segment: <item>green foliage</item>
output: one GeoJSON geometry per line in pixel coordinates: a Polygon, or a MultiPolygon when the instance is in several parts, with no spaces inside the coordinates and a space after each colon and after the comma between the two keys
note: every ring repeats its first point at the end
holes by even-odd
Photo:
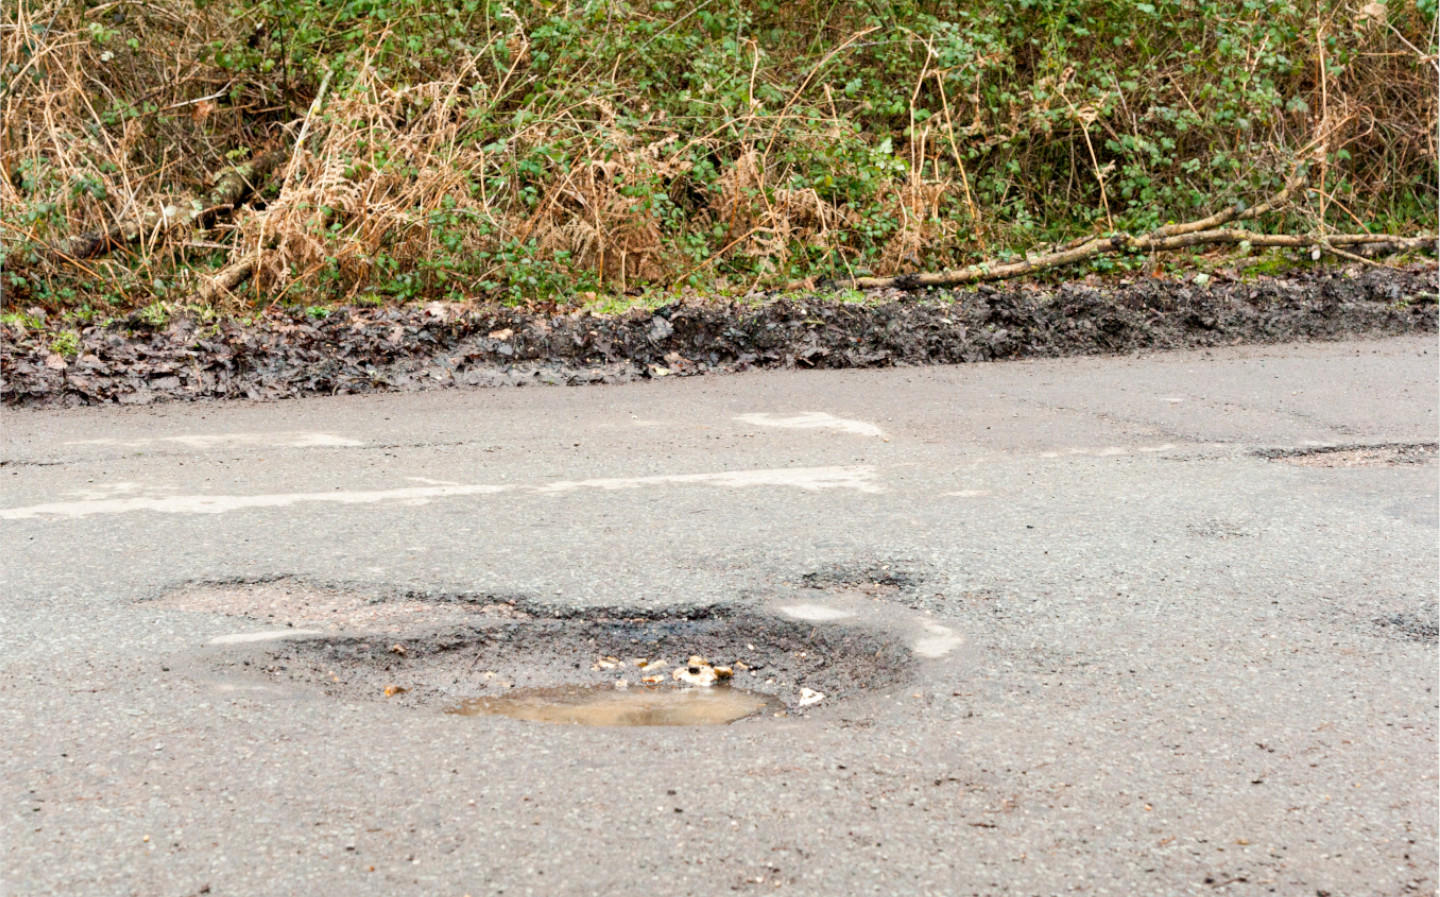
{"type": "Polygon", "coordinates": [[[80,337],[78,332],[73,330],[65,330],[58,334],[51,342],[51,350],[67,358],[73,358],[78,354],[80,343],[80,337]]]}
{"type": "Polygon", "coordinates": [[[164,327],[170,320],[170,310],[165,303],[156,301],[141,308],[135,313],[136,318],[148,326],[155,328],[164,327]]]}
{"type": "MultiPolygon", "coordinates": [[[[102,67],[108,86],[82,124],[96,148],[138,131],[158,173],[177,166],[165,135],[182,134],[217,159],[260,143],[291,145],[323,81],[329,93],[308,128],[317,163],[263,198],[278,208],[293,194],[313,204],[293,227],[245,228],[240,239],[284,238],[265,294],[315,314],[335,301],[385,302],[490,296],[514,303],[675,286],[734,292],[797,280],[959,265],[1113,229],[1139,232],[1273,193],[1297,163],[1311,160],[1318,120],[1342,121],[1325,162],[1328,226],[1400,231],[1432,226],[1436,202],[1435,99],[1430,73],[1394,34],[1434,53],[1435,0],[1390,5],[1387,28],[1358,21],[1350,3],[1289,0],[697,0],[550,0],[519,5],[498,0],[167,0],[214,22],[191,60],[226,88],[227,130],[188,118],[102,67]]],[[[76,220],[106,220],[126,198],[98,150],[90,162],[61,166],[39,151],[10,167],[16,197],[4,220],[41,240],[76,231],[76,220]]],[[[193,249],[105,268],[106,296],[75,294],[76,285],[26,280],[26,294],[48,303],[107,302],[157,309],[183,295],[187,269],[217,266],[227,253],[193,249]]],[[[76,25],[104,65],[139,66],[151,49],[138,25],[100,17],[76,25]]],[[[1313,204],[1263,227],[1310,226],[1313,204]]],[[[1141,262],[1121,257],[1096,261],[1095,270],[1128,270],[1141,262]]]]}

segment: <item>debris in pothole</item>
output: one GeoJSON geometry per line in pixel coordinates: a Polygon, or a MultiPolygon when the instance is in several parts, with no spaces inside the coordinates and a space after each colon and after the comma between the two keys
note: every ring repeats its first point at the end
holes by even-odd
{"type": "Polygon", "coordinates": [[[390,652],[401,656],[406,656],[407,652],[403,645],[397,644],[392,645],[389,649],[390,652]]]}
{"type": "Polygon", "coordinates": [[[800,690],[800,697],[797,703],[798,706],[802,707],[814,705],[823,701],[825,697],[824,693],[808,688],[802,687],[800,690]]]}
{"type": "Polygon", "coordinates": [[[614,687],[619,690],[623,690],[629,688],[629,684],[628,680],[624,678],[615,680],[614,687]]]}
{"type": "Polygon", "coordinates": [[[689,685],[699,687],[709,687],[715,684],[719,677],[714,667],[707,663],[701,656],[691,656],[684,667],[676,669],[673,674],[673,679],[689,685]]]}
{"type": "Polygon", "coordinates": [[[402,686],[390,685],[384,689],[384,696],[388,698],[400,694],[404,693],[408,690],[402,686]]]}

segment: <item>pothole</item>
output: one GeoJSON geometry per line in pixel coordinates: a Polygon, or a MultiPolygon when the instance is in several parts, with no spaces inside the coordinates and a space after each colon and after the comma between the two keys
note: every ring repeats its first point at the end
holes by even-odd
{"type": "Polygon", "coordinates": [[[903,640],[883,631],[831,622],[796,621],[739,608],[710,607],[670,612],[527,607],[524,618],[481,615],[437,632],[399,635],[389,632],[293,638],[216,648],[220,670],[321,691],[329,697],[436,710],[463,716],[486,715],[590,725],[691,725],[718,723],[830,705],[864,692],[894,686],[908,678],[913,656],[903,640]]]}
{"type": "Polygon", "coordinates": [[[1299,466],[1330,468],[1357,468],[1403,466],[1434,462],[1440,454],[1440,443],[1392,443],[1391,444],[1326,446],[1296,449],[1261,449],[1254,454],[1263,458],[1299,466]]]}
{"type": "Polygon", "coordinates": [[[806,589],[882,602],[922,613],[944,616],[954,614],[956,602],[948,597],[942,586],[943,579],[921,562],[905,560],[887,560],[870,563],[830,565],[804,573],[798,579],[798,585],[806,589]]]}
{"type": "Polygon", "coordinates": [[[837,588],[851,588],[870,594],[879,595],[917,588],[923,581],[923,577],[918,574],[908,571],[893,563],[879,563],[866,566],[842,565],[832,566],[806,573],[801,578],[801,582],[805,587],[818,589],[837,588]]]}

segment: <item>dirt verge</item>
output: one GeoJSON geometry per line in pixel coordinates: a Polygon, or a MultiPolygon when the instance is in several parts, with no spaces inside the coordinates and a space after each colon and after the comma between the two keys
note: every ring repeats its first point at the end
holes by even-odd
{"type": "Polygon", "coordinates": [[[218,398],[274,399],[309,395],[471,386],[616,382],[639,378],[776,367],[853,368],[972,362],[1012,358],[1121,353],[1142,350],[1428,333],[1437,331],[1437,267],[1429,264],[1403,269],[1316,270],[1251,281],[1212,280],[1206,283],[1150,280],[1104,288],[1075,283],[1055,288],[982,286],[970,292],[872,294],[864,303],[848,304],[829,297],[787,298],[760,303],[682,303],[613,316],[539,313],[506,308],[464,308],[436,303],[420,308],[340,309],[319,320],[280,311],[249,325],[177,319],[158,329],[137,320],[67,332],[60,324],[0,325],[0,401],[7,405],[50,406],[218,398]]]}

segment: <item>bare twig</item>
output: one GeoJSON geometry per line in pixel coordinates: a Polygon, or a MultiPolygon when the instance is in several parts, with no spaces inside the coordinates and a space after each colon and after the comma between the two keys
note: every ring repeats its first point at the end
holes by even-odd
{"type": "Polygon", "coordinates": [[[1307,172],[1301,163],[1297,163],[1281,190],[1264,201],[1254,206],[1246,207],[1238,203],[1230,206],[1208,217],[1187,223],[1166,225],[1151,233],[1152,237],[1170,237],[1200,231],[1213,229],[1234,221],[1251,220],[1285,205],[1295,191],[1305,184],[1307,172]]]}
{"type": "Polygon", "coordinates": [[[1348,258],[1361,258],[1337,247],[1381,246],[1396,252],[1437,247],[1437,235],[1430,234],[1409,237],[1381,234],[1265,234],[1222,226],[1235,221],[1251,219],[1284,205],[1305,180],[1299,165],[1282,190],[1257,205],[1243,209],[1235,205],[1206,218],[1182,224],[1169,225],[1139,236],[1121,233],[1105,238],[1092,238],[1016,262],[986,262],[959,269],[884,277],[851,278],[848,285],[860,289],[909,289],[950,287],[970,283],[1001,280],[1123,252],[1161,252],[1206,245],[1237,245],[1243,243],[1258,247],[1310,248],[1348,258]]]}
{"type": "Polygon", "coordinates": [[[1340,246],[1357,246],[1385,243],[1396,252],[1436,247],[1437,235],[1405,237],[1384,234],[1290,235],[1263,234],[1236,229],[1219,228],[1166,236],[1147,235],[1136,237],[1124,234],[1090,240],[1076,248],[1049,253],[1017,262],[1002,263],[986,262],[960,269],[885,277],[853,278],[848,285],[858,289],[909,289],[950,287],[971,283],[1002,280],[1129,250],[1140,252],[1162,252],[1204,245],[1237,245],[1245,242],[1257,247],[1316,248],[1329,252],[1340,246]]]}
{"type": "Polygon", "coordinates": [[[225,95],[230,90],[234,83],[233,78],[224,88],[212,94],[203,97],[176,102],[164,108],[167,110],[177,109],[217,99],[225,95]]]}
{"type": "Polygon", "coordinates": [[[1385,23],[1388,29],[1394,33],[1396,37],[1418,56],[1422,62],[1428,62],[1440,75],[1440,59],[1433,55],[1426,54],[1423,52],[1412,43],[1397,29],[1387,20],[1385,23]]]}

